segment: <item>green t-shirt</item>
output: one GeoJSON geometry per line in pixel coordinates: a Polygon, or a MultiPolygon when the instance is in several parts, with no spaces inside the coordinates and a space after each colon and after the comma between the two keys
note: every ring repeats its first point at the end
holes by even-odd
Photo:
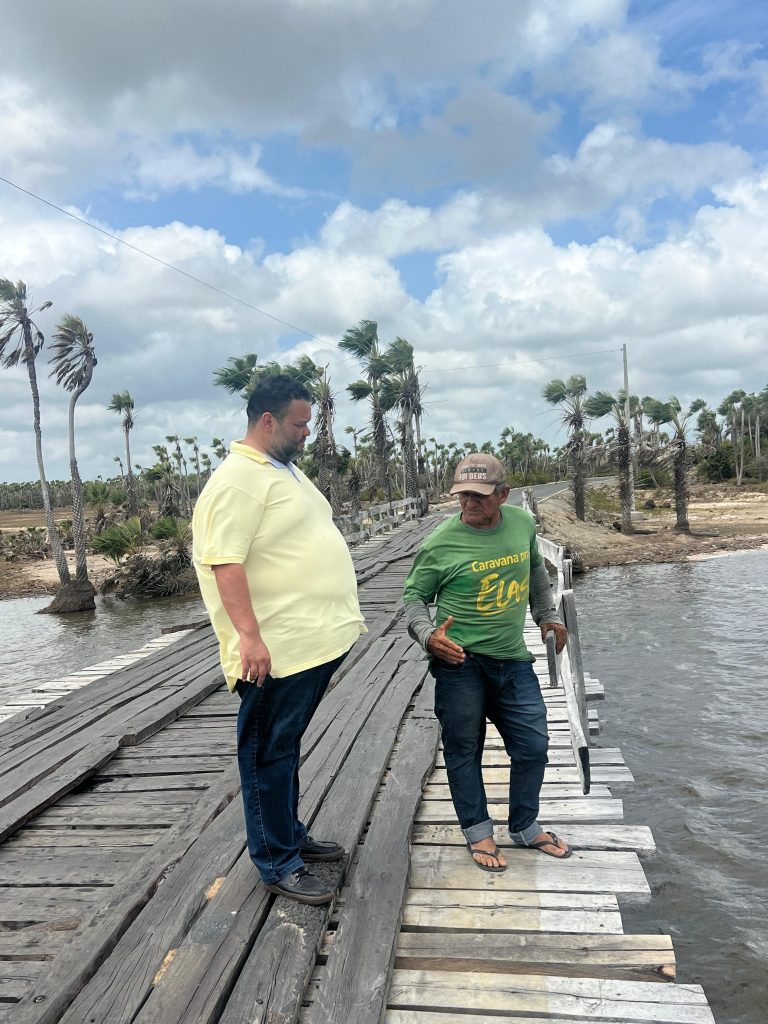
{"type": "Polygon", "coordinates": [[[437,624],[442,623],[450,614],[455,619],[448,632],[449,638],[467,650],[505,660],[535,660],[524,644],[523,631],[528,601],[530,568],[541,564],[542,559],[537,546],[534,520],[525,510],[504,504],[501,509],[502,521],[498,526],[488,530],[475,529],[464,524],[458,514],[438,526],[428,537],[417,555],[405,584],[404,597],[405,604],[417,600],[427,604],[437,601],[437,624]]]}

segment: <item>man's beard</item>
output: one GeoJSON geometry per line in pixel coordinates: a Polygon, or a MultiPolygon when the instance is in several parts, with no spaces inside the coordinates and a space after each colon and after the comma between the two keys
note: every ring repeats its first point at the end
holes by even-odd
{"type": "Polygon", "coordinates": [[[286,442],[281,445],[274,444],[267,450],[269,455],[277,461],[287,464],[293,461],[303,454],[304,448],[303,442],[296,442],[290,443],[286,442]]]}

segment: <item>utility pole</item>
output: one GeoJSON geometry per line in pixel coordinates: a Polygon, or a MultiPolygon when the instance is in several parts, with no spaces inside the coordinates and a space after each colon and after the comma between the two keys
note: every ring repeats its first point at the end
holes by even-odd
{"type": "MultiPolygon", "coordinates": [[[[626,342],[622,346],[624,380],[625,402],[625,413],[626,425],[631,448],[631,444],[632,434],[630,416],[630,403],[628,373],[627,350],[626,342]]],[[[630,497],[631,501],[631,508],[634,513],[635,508],[633,459],[630,456],[629,469],[630,497]]]]}

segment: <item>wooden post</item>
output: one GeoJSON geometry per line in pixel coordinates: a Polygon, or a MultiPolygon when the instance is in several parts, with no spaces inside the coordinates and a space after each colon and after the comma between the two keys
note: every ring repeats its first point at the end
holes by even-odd
{"type": "Polygon", "coordinates": [[[563,558],[563,565],[564,590],[572,590],[573,578],[572,560],[568,558],[563,558]]]}
{"type": "Polygon", "coordinates": [[[556,652],[556,638],[554,630],[550,630],[545,637],[545,643],[549,673],[550,687],[558,687],[558,674],[556,652]]]}
{"type": "Polygon", "coordinates": [[[578,627],[578,620],[574,595],[572,589],[567,589],[562,596],[562,608],[563,616],[568,632],[568,643],[567,648],[573,677],[574,687],[579,709],[580,718],[587,739],[589,735],[585,684],[582,657],[578,627]]]}

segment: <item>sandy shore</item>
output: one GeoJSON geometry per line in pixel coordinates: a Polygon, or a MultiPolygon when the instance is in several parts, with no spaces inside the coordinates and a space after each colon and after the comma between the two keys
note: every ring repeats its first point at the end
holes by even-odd
{"type": "MultiPolygon", "coordinates": [[[[543,533],[579,555],[586,569],[614,565],[674,562],[760,548],[768,545],[768,493],[725,487],[694,485],[689,508],[690,535],[678,533],[675,528],[675,515],[671,503],[671,494],[666,491],[637,491],[636,507],[641,510],[646,501],[653,500],[657,508],[644,511],[644,519],[636,525],[636,533],[630,537],[621,534],[612,526],[620,515],[611,508],[590,512],[589,521],[584,523],[576,519],[569,496],[562,494],[539,503],[543,533]]],[[[598,504],[618,507],[616,489],[602,488],[598,490],[598,504]]]]}

